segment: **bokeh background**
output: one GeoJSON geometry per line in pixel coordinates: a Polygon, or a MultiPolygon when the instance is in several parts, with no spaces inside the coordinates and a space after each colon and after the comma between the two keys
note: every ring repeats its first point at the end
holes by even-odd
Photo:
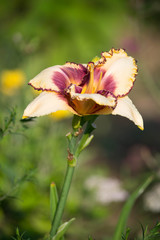
{"type": "MultiPolygon", "coordinates": [[[[64,117],[60,114],[39,118],[25,124],[20,121],[24,109],[27,105],[37,94],[27,85],[28,81],[45,68],[54,65],[63,64],[67,61],[86,63],[104,51],[109,51],[112,47],[126,49],[127,53],[138,60],[139,73],[135,84],[130,96],[144,118],[145,130],[141,131],[131,122],[124,118],[116,116],[98,117],[94,140],[91,145],[80,157],[65,212],[64,217],[65,221],[75,215],[76,219],[68,233],[68,240],[85,240],[90,235],[96,239],[107,240],[111,239],[115,229],[119,214],[125,201],[129,195],[142,181],[146,175],[153,171],[160,174],[160,84],[159,80],[160,70],[160,2],[156,0],[83,0],[79,1],[75,0],[31,0],[24,1],[18,0],[7,1],[0,0],[0,110],[0,224],[0,239],[8,240],[15,235],[16,227],[19,227],[24,239],[41,239],[50,230],[49,197],[49,186],[52,181],[56,182],[59,192],[61,187],[66,168],[67,144],[65,136],[71,129],[71,116],[64,117]]],[[[136,203],[128,221],[128,225],[131,229],[131,237],[138,236],[141,232],[140,224],[152,226],[159,220],[160,212],[160,184],[156,181],[136,203]]]]}

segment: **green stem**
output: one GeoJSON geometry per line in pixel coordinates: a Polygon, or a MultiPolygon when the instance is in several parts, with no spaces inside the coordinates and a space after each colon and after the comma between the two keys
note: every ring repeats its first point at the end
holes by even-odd
{"type": "Polygon", "coordinates": [[[68,163],[67,171],[66,174],[63,187],[62,190],[61,195],[57,208],[54,219],[53,218],[52,226],[50,234],[50,239],[52,239],[57,232],[59,226],[61,221],[65,205],[69,191],[73,175],[75,167],[73,164],[68,163]]]}
{"type": "Polygon", "coordinates": [[[87,145],[87,139],[90,140],[89,138],[91,133],[94,129],[93,125],[92,125],[97,116],[93,116],[88,119],[78,117],[74,117],[73,127],[74,133],[68,135],[69,144],[68,159],[68,165],[64,182],[61,193],[60,198],[52,223],[50,234],[50,240],[55,236],[60,225],[64,209],[68,195],[72,180],[72,179],[76,164],[76,161],[80,153],[87,145]],[[86,129],[77,146],[76,147],[77,140],[77,136],[76,131],[80,131],[79,130],[85,123],[86,121],[87,123],[86,129]]]}
{"type": "Polygon", "coordinates": [[[87,139],[89,139],[90,135],[95,128],[93,125],[94,122],[98,116],[94,115],[87,123],[87,125],[84,133],[81,139],[78,144],[77,148],[75,152],[75,156],[77,159],[79,155],[84,148],[84,144],[86,143],[87,139]]]}

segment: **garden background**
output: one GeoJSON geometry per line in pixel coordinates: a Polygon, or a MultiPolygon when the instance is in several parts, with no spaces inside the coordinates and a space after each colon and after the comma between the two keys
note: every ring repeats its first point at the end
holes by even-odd
{"type": "MultiPolygon", "coordinates": [[[[158,0],[132,0],[128,1],[122,0],[84,0],[78,1],[30,0],[26,1],[16,0],[9,1],[1,0],[0,5],[0,100],[0,198],[0,239],[8,240],[15,235],[17,226],[25,239],[41,239],[50,229],[49,196],[49,186],[52,181],[56,182],[59,193],[66,169],[67,143],[65,136],[71,129],[71,117],[59,113],[25,122],[20,121],[25,107],[38,93],[26,85],[28,81],[46,67],[63,64],[67,61],[79,63],[87,63],[103,51],[109,51],[112,47],[126,49],[127,53],[137,60],[139,71],[136,82],[130,96],[144,119],[145,127],[144,131],[140,131],[133,123],[124,118],[115,116],[100,116],[96,122],[97,126],[95,137],[90,146],[80,157],[67,203],[64,220],[75,216],[76,220],[68,232],[68,240],[85,240],[90,235],[96,239],[111,240],[122,206],[129,195],[142,181],[150,172],[154,171],[160,174],[160,84],[159,79],[160,69],[159,65],[160,47],[160,4],[158,0]]],[[[159,220],[160,206],[160,184],[156,182],[151,185],[146,192],[136,203],[129,218],[128,225],[131,229],[131,237],[142,234],[141,225],[152,227],[159,220]]]]}

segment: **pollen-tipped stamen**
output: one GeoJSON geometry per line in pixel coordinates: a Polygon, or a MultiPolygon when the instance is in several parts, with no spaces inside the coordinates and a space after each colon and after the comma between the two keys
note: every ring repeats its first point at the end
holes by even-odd
{"type": "Polygon", "coordinates": [[[102,72],[100,72],[100,75],[97,86],[95,90],[96,93],[99,89],[102,77],[102,72]]]}
{"type": "Polygon", "coordinates": [[[94,63],[89,63],[88,66],[90,72],[90,76],[89,83],[86,89],[85,93],[93,93],[94,91],[93,87],[94,81],[94,63]]]}
{"type": "Polygon", "coordinates": [[[84,94],[86,92],[87,86],[85,84],[81,92],[81,94],[84,94]]]}

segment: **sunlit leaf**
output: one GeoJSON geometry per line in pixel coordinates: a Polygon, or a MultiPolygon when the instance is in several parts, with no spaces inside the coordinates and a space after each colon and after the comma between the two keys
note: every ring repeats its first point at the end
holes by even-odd
{"type": "Polygon", "coordinates": [[[60,240],[64,235],[73,221],[76,219],[74,218],[71,219],[67,222],[63,223],[58,229],[58,231],[56,235],[51,239],[54,240],[60,240]]]}

